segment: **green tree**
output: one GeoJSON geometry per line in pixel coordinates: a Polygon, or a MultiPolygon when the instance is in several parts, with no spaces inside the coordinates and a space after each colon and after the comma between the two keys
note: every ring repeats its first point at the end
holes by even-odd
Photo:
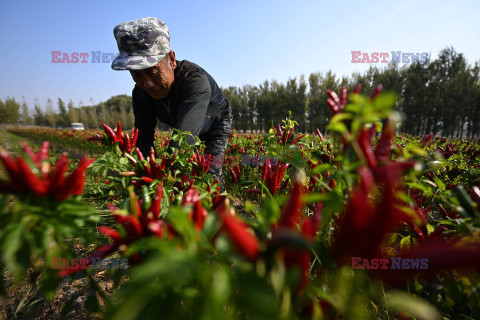
{"type": "Polygon", "coordinates": [[[270,129],[269,127],[272,116],[273,101],[269,83],[266,79],[263,83],[259,85],[258,91],[257,102],[256,107],[257,105],[258,126],[260,130],[265,131],[270,129]]]}
{"type": "Polygon", "coordinates": [[[13,98],[7,97],[4,103],[0,99],[0,123],[5,124],[11,124],[15,123],[19,120],[20,116],[20,106],[18,102],[13,98]]]}
{"type": "Polygon", "coordinates": [[[74,107],[74,103],[71,98],[67,106],[68,110],[68,116],[71,122],[71,123],[75,123],[79,122],[78,109],[74,107]]]}
{"type": "Polygon", "coordinates": [[[48,97],[45,109],[45,113],[44,113],[46,121],[46,124],[51,127],[55,127],[55,126],[57,122],[57,118],[58,116],[55,111],[52,100],[49,98],[48,97]]]}
{"type": "Polygon", "coordinates": [[[44,113],[41,106],[38,101],[38,98],[36,98],[35,101],[34,111],[33,118],[34,124],[40,126],[46,125],[46,121],[44,113]]]}
{"type": "Polygon", "coordinates": [[[299,130],[304,132],[307,128],[306,127],[307,96],[306,90],[307,86],[305,81],[304,76],[301,76],[298,81],[298,84],[296,78],[292,78],[287,81],[287,85],[285,87],[285,110],[291,111],[293,119],[298,122],[299,126],[298,125],[299,130]]]}
{"type": "Polygon", "coordinates": [[[66,106],[64,102],[61,98],[58,98],[58,103],[59,115],[57,123],[57,126],[65,128],[69,127],[72,121],[71,121],[69,113],[66,106]]]}
{"type": "Polygon", "coordinates": [[[30,117],[30,112],[28,106],[24,100],[21,106],[21,116],[20,118],[22,123],[28,125],[29,125],[33,124],[33,120],[31,116],[30,117]]]}

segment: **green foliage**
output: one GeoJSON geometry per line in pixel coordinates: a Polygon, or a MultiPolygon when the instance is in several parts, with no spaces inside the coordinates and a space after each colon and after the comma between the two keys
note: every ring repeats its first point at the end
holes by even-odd
{"type": "Polygon", "coordinates": [[[17,122],[20,117],[20,107],[19,103],[14,99],[16,98],[10,98],[8,97],[4,102],[0,99],[0,123],[5,124],[12,124],[17,122]]]}

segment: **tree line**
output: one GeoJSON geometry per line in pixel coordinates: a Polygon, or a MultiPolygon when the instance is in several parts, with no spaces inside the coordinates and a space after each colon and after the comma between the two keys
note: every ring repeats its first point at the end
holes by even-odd
{"type": "Polygon", "coordinates": [[[4,102],[0,99],[0,112],[4,114],[0,116],[0,123],[32,125],[59,128],[66,128],[70,127],[72,123],[82,123],[88,129],[93,129],[100,128],[100,123],[105,123],[111,126],[115,125],[119,121],[123,124],[125,128],[132,128],[134,125],[134,117],[132,107],[132,100],[130,96],[124,94],[115,96],[104,102],[90,106],[83,106],[81,101],[79,106],[75,107],[72,99],[67,104],[59,97],[55,107],[52,99],[47,99],[46,105],[43,107],[36,101],[32,112],[24,101],[21,105],[13,98],[8,97],[4,102]],[[6,109],[6,113],[1,111],[6,109]]]}
{"type": "Polygon", "coordinates": [[[345,85],[350,92],[357,84],[362,84],[362,94],[370,94],[378,83],[382,84],[385,91],[395,92],[397,98],[395,107],[403,116],[403,121],[399,131],[416,135],[432,133],[450,137],[480,138],[480,67],[478,62],[470,67],[463,54],[457,52],[452,48],[445,48],[440,53],[437,59],[423,64],[417,62],[401,67],[397,64],[390,63],[384,68],[371,67],[363,74],[355,73],[348,77],[339,78],[331,71],[324,73],[311,73],[308,77],[290,78],[285,84],[274,81],[265,81],[258,86],[229,87],[223,90],[234,114],[235,126],[238,130],[255,132],[269,130],[272,121],[275,125],[281,121],[290,109],[292,116],[299,124],[299,131],[313,133],[318,127],[323,133],[330,118],[330,111],[326,103],[327,97],[325,90],[330,89],[338,93],[345,85]]]}
{"type": "MultiPolygon", "coordinates": [[[[397,95],[396,108],[404,117],[399,131],[416,135],[432,133],[450,137],[480,138],[480,66],[477,61],[473,66],[469,65],[464,56],[450,47],[442,50],[437,59],[423,64],[418,62],[402,66],[392,63],[383,68],[371,67],[363,74],[357,73],[339,78],[331,71],[325,73],[311,73],[307,79],[303,75],[298,78],[290,78],[286,84],[267,80],[258,86],[247,85],[222,89],[232,109],[234,121],[234,128],[240,131],[262,132],[268,130],[272,123],[280,123],[291,110],[293,119],[297,121],[301,132],[314,132],[317,128],[324,132],[330,118],[330,112],[326,103],[327,98],[325,90],[330,89],[338,93],[344,85],[350,90],[358,84],[362,84],[362,94],[370,93],[377,84],[381,83],[385,91],[392,91],[397,95]]],[[[119,120],[126,129],[134,127],[134,117],[132,107],[132,98],[127,95],[117,95],[104,102],[90,106],[79,106],[75,107],[71,99],[67,105],[59,97],[56,108],[50,98],[44,108],[36,102],[32,112],[24,102],[20,105],[13,97],[0,101],[0,123],[13,123],[30,124],[66,128],[73,122],[83,123],[86,128],[99,128],[101,121],[112,126],[119,120]]],[[[166,131],[169,127],[159,122],[159,128],[166,131]]]]}

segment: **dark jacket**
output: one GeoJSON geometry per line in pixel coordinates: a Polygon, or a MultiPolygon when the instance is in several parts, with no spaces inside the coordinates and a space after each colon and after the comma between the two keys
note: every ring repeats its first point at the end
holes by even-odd
{"type": "MultiPolygon", "coordinates": [[[[139,129],[139,134],[137,145],[144,156],[149,155],[149,150],[153,145],[155,128],[157,119],[162,122],[182,131],[189,131],[195,136],[205,136],[213,140],[219,135],[230,133],[230,128],[225,127],[226,119],[230,119],[231,126],[231,110],[229,104],[215,81],[204,69],[189,61],[177,61],[177,66],[174,71],[174,81],[168,96],[162,99],[156,99],[152,97],[139,86],[135,85],[132,94],[133,111],[135,116],[135,127],[139,129]]],[[[191,145],[195,141],[193,137],[189,136],[186,141],[191,145]]],[[[171,141],[169,147],[179,147],[171,141]]]]}

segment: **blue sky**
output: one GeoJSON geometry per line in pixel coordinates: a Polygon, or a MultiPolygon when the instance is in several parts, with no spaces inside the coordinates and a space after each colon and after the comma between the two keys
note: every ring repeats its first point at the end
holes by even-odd
{"type": "Polygon", "coordinates": [[[331,69],[339,76],[367,70],[369,63],[353,64],[351,51],[374,52],[400,51],[417,53],[428,52],[435,58],[441,49],[451,46],[463,54],[471,64],[480,60],[480,0],[440,1],[289,1],[121,1],[0,1],[0,41],[1,45],[0,74],[0,100],[9,96],[21,100],[23,95],[31,108],[36,97],[43,107],[47,98],[68,100],[72,99],[76,106],[82,100],[84,105],[101,102],[117,94],[131,94],[133,82],[128,71],[113,71],[109,63],[91,63],[91,57],[87,58],[88,63],[51,63],[52,57],[51,50],[69,53],[99,51],[106,53],[118,53],[113,33],[114,26],[121,22],[148,16],[156,17],[166,22],[171,34],[171,47],[179,60],[187,59],[198,64],[208,71],[222,87],[250,84],[257,85],[268,79],[285,83],[291,77],[307,76],[313,72],[326,72],[331,69]]]}

